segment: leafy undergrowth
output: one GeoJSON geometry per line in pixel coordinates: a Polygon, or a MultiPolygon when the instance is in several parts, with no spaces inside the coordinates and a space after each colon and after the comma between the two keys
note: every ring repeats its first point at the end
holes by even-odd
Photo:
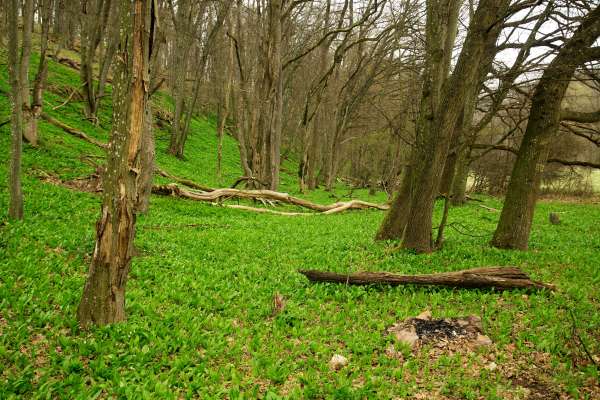
{"type": "MultiPolygon", "coordinates": [[[[150,213],[139,218],[136,245],[143,253],[133,261],[127,293],[128,322],[84,332],[78,328],[75,314],[94,242],[94,225],[99,209],[99,197],[42,182],[35,176],[50,170],[65,179],[89,174],[94,168],[81,162],[81,155],[101,156],[98,149],[41,121],[41,146],[24,149],[25,222],[7,221],[7,172],[0,173],[0,398],[303,398],[463,398],[467,399],[542,398],[598,398],[598,369],[588,357],[586,351],[598,362],[600,351],[600,234],[598,205],[544,202],[538,207],[529,252],[500,251],[487,245],[499,215],[472,204],[452,210],[445,248],[433,255],[416,255],[398,250],[395,243],[374,243],[373,236],[384,215],[378,211],[361,211],[328,216],[290,217],[256,214],[164,197],[152,197],[150,213]],[[536,279],[557,284],[559,290],[556,294],[405,287],[359,287],[309,283],[296,269],[311,268],[341,272],[386,270],[401,273],[429,273],[492,265],[517,265],[536,279]],[[414,353],[381,334],[389,326],[426,309],[439,318],[474,314],[482,317],[484,330],[494,343],[491,347],[444,354],[426,348],[414,353]],[[334,353],[348,358],[348,364],[336,373],[327,364],[334,353]],[[283,311],[272,317],[273,296],[278,292],[285,300],[283,311]],[[546,220],[549,212],[561,212],[562,225],[552,225],[546,220]],[[400,350],[390,355],[390,344],[400,350]]],[[[158,131],[158,164],[170,172],[213,186],[218,184],[214,173],[215,127],[209,120],[195,119],[185,162],[165,155],[167,132],[158,131]]],[[[102,108],[100,129],[81,120],[81,103],[69,104],[54,111],[49,109],[65,101],[62,95],[49,93],[47,111],[56,118],[104,141],[110,121],[109,104],[102,108]]],[[[227,184],[239,175],[236,143],[228,136],[225,145],[224,179],[227,184]]],[[[77,87],[77,74],[65,67],[51,63],[50,84],[77,87]]],[[[9,129],[0,127],[0,163],[8,165],[9,129]]],[[[0,93],[0,118],[8,114],[8,99],[0,93]]],[[[354,192],[353,196],[381,202],[385,196],[354,192]]],[[[310,197],[323,202],[336,200],[319,190],[310,197]]],[[[294,178],[290,173],[284,180],[284,189],[293,192],[294,178]]],[[[6,71],[0,67],[0,89],[6,91],[6,71]]],[[[485,198],[486,206],[500,208],[499,200],[485,198]]],[[[338,196],[348,194],[348,189],[339,188],[338,196]]]]}

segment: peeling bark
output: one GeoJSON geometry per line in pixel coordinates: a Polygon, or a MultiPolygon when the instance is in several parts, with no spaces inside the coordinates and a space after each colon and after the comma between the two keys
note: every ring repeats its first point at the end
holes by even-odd
{"type": "Polygon", "coordinates": [[[114,323],[125,320],[125,289],[133,255],[136,217],[144,203],[143,196],[148,195],[144,190],[144,147],[148,133],[148,89],[149,85],[148,66],[150,35],[149,29],[150,7],[151,0],[135,0],[132,9],[130,0],[121,0],[121,33],[113,91],[113,125],[109,147],[107,165],[103,178],[103,199],[100,218],[96,225],[96,243],[81,301],[77,313],[81,327],[114,323]]]}

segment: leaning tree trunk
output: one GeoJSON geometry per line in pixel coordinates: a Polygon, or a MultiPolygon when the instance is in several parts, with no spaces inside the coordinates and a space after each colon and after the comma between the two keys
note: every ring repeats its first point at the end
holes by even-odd
{"type": "Polygon", "coordinates": [[[87,279],[77,314],[80,324],[85,327],[93,324],[102,325],[125,320],[125,289],[133,252],[136,215],[144,205],[148,191],[141,187],[148,182],[144,177],[144,162],[148,154],[143,147],[149,134],[148,114],[148,95],[149,81],[148,72],[149,44],[151,40],[148,34],[151,25],[148,20],[151,0],[135,0],[132,11],[131,0],[121,0],[121,37],[113,86],[113,125],[106,170],[103,179],[103,200],[100,218],[97,223],[97,239],[87,279]]]}
{"type": "Polygon", "coordinates": [[[19,45],[18,28],[18,18],[19,0],[9,0],[7,5],[8,11],[8,48],[9,72],[11,87],[12,113],[11,116],[11,157],[9,169],[9,185],[10,197],[8,214],[10,219],[23,219],[23,196],[21,184],[21,161],[23,130],[22,97],[22,90],[20,78],[20,60],[18,54],[19,45]]]}
{"type": "Polygon", "coordinates": [[[586,51],[600,35],[600,5],[586,16],[574,35],[567,41],[544,72],[534,92],[530,114],[524,137],[515,162],[500,219],[492,240],[492,245],[499,248],[507,248],[523,250],[527,249],[535,207],[542,175],[548,156],[550,143],[557,133],[560,122],[560,109],[562,100],[577,67],[590,60],[590,56],[586,51]]]}

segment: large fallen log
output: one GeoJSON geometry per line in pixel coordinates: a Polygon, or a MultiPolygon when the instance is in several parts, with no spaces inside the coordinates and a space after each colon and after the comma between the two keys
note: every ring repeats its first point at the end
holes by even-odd
{"type": "Polygon", "coordinates": [[[356,285],[386,284],[394,286],[410,284],[415,285],[435,285],[459,288],[493,288],[502,290],[515,289],[536,289],[555,290],[554,285],[530,280],[529,276],[516,267],[487,267],[443,273],[416,275],[402,275],[386,272],[361,272],[349,274],[341,274],[332,272],[313,270],[298,270],[312,282],[326,282],[356,285]]]}
{"type": "Polygon", "coordinates": [[[370,209],[387,210],[390,206],[379,204],[371,203],[359,200],[353,200],[346,202],[338,202],[327,205],[317,204],[304,199],[298,198],[285,193],[268,190],[243,190],[227,188],[223,189],[215,189],[209,192],[197,192],[184,189],[173,184],[166,185],[154,185],[152,191],[154,194],[167,195],[198,201],[202,201],[214,203],[222,201],[226,199],[241,199],[275,201],[305,208],[325,214],[332,214],[351,209],[370,209]]]}

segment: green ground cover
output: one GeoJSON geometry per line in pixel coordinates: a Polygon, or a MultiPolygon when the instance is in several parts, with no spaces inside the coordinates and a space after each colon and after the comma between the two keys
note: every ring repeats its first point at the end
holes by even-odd
{"type": "MultiPolygon", "coordinates": [[[[100,150],[42,121],[40,147],[24,149],[25,221],[7,221],[8,198],[6,168],[0,174],[0,398],[232,398],[447,398],[451,399],[560,398],[593,398],[598,395],[598,369],[584,351],[600,360],[600,207],[596,204],[540,203],[535,217],[530,252],[501,251],[487,246],[499,215],[472,204],[451,210],[450,223],[461,223],[448,231],[444,249],[432,255],[416,255],[397,250],[395,243],[374,243],[373,236],[384,215],[378,211],[361,211],[328,216],[293,217],[257,214],[153,195],[149,214],[139,218],[136,244],[143,254],[134,260],[128,284],[126,323],[81,332],[75,316],[94,242],[94,224],[101,204],[97,196],[41,182],[40,171],[52,172],[64,179],[88,175],[94,168],[81,162],[81,155],[101,155],[100,150]],[[493,265],[517,265],[536,279],[554,283],[560,288],[555,294],[404,287],[356,287],[309,283],[296,269],[311,268],[341,272],[386,270],[401,273],[430,273],[493,265]],[[437,318],[474,314],[481,316],[485,331],[495,343],[488,348],[433,356],[429,348],[413,352],[381,334],[387,326],[427,309],[437,318]],[[348,357],[349,364],[336,373],[327,364],[334,353],[348,357]],[[285,309],[275,317],[271,316],[272,298],[276,292],[285,298],[285,309]],[[547,221],[548,212],[560,212],[563,223],[555,227],[547,221]]],[[[199,117],[193,121],[185,162],[165,155],[168,132],[157,131],[157,163],[171,173],[213,186],[218,184],[214,171],[216,142],[214,122],[199,117]]],[[[110,104],[103,104],[98,129],[81,119],[81,103],[74,102],[54,111],[50,109],[65,100],[55,92],[48,92],[46,109],[51,116],[105,141],[110,121],[110,104]]],[[[240,175],[237,144],[227,135],[224,150],[224,182],[231,182],[240,175]]],[[[78,73],[51,62],[49,79],[53,87],[78,87],[78,73]]],[[[8,165],[9,126],[0,127],[0,164],[8,165]]],[[[284,174],[282,189],[296,194],[294,175],[284,174]]],[[[319,202],[333,202],[332,194],[317,190],[308,197],[319,202]]],[[[0,92],[0,122],[9,114],[8,98],[0,92]]],[[[355,191],[352,196],[382,202],[385,195],[368,196],[366,191],[355,191]]],[[[0,65],[0,91],[8,91],[5,65],[0,65]]],[[[502,207],[498,199],[484,198],[486,206],[502,207]]],[[[349,193],[340,186],[335,197],[349,193]]]]}

